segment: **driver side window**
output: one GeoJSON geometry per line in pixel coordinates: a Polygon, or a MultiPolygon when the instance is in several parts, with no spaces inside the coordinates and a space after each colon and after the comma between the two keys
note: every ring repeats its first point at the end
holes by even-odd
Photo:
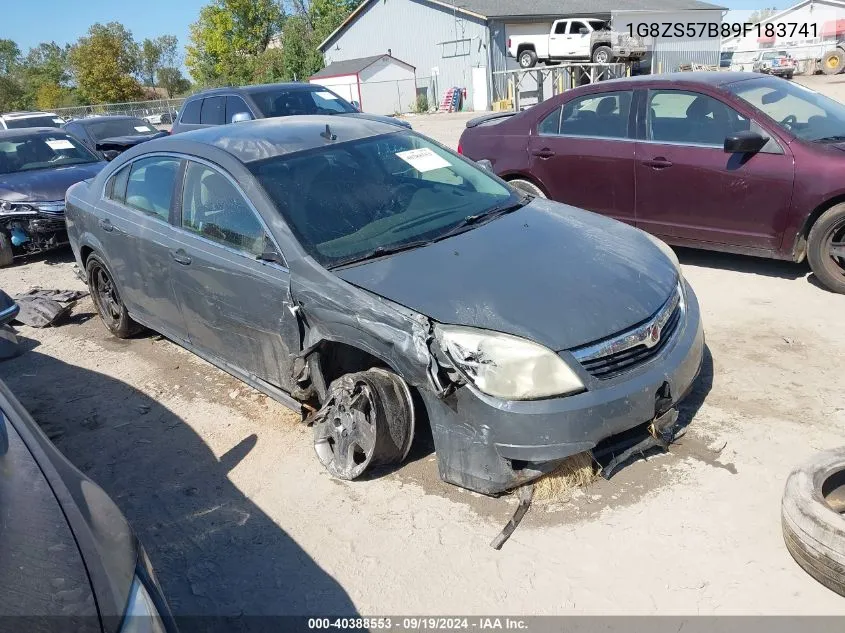
{"type": "Polygon", "coordinates": [[[182,227],[209,239],[252,256],[258,256],[270,250],[276,250],[262,223],[237,189],[226,176],[209,167],[195,162],[189,162],[186,169],[182,205],[182,227]]]}

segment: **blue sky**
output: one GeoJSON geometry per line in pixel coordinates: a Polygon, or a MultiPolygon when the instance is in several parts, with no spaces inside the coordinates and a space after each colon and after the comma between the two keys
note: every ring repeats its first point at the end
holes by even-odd
{"type": "MultiPolygon", "coordinates": [[[[178,36],[181,47],[187,42],[190,24],[196,20],[200,9],[208,0],[98,0],[83,0],[71,3],[67,0],[23,0],[16,11],[4,11],[0,25],[0,38],[15,39],[23,52],[43,41],[56,41],[61,44],[74,42],[85,33],[90,25],[96,22],[120,21],[131,31],[136,40],[167,34],[178,36]]],[[[784,9],[796,2],[745,0],[708,0],[713,3],[733,9],[754,10],[766,5],[784,9]]],[[[510,0],[517,3],[525,0],[510,0]]]]}

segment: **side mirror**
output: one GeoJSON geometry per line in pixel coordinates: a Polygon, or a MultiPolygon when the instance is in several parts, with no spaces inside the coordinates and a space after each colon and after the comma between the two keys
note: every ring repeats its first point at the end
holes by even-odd
{"type": "Polygon", "coordinates": [[[264,251],[256,257],[259,261],[272,262],[286,267],[287,265],[283,257],[277,252],[272,244],[267,244],[264,251]]]}
{"type": "Polygon", "coordinates": [[[589,33],[589,30],[586,28],[585,27],[581,27],[580,29],[579,27],[579,34],[584,35],[589,33]]]}
{"type": "Polygon", "coordinates": [[[253,116],[248,112],[239,112],[234,114],[231,118],[231,123],[236,123],[248,121],[252,120],[253,116]]]}
{"type": "Polygon", "coordinates": [[[121,152],[116,150],[104,150],[103,153],[104,159],[107,161],[111,161],[118,157],[121,152]]]}
{"type": "Polygon", "coordinates": [[[492,173],[493,171],[493,167],[491,161],[487,159],[481,159],[477,161],[476,160],[476,164],[483,169],[492,173]]]}
{"type": "Polygon", "coordinates": [[[729,153],[754,153],[758,152],[765,146],[769,139],[757,133],[749,131],[743,131],[727,137],[724,142],[724,152],[729,153]]]}
{"type": "Polygon", "coordinates": [[[361,107],[359,102],[354,100],[352,102],[351,100],[351,105],[357,110],[360,112],[361,111],[361,107]]]}

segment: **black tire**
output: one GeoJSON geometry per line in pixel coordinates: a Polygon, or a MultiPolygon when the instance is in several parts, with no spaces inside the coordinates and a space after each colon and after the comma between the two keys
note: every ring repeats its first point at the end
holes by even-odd
{"type": "Polygon", "coordinates": [[[839,255],[835,253],[845,253],[845,207],[845,203],[840,203],[830,208],[816,220],[809,233],[807,251],[807,257],[812,270],[820,282],[827,288],[836,293],[845,294],[845,254],[839,255]]]}
{"type": "Polygon", "coordinates": [[[407,455],[414,437],[414,411],[411,393],[406,383],[394,373],[380,368],[374,368],[365,371],[346,374],[331,383],[326,402],[314,418],[314,445],[318,458],[332,476],[347,480],[356,479],[372,467],[400,463],[407,455]]]}
{"type": "Polygon", "coordinates": [[[598,46],[593,50],[592,57],[592,63],[611,63],[613,60],[613,53],[611,48],[607,46],[598,46]]]}
{"type": "Polygon", "coordinates": [[[142,331],[143,327],[131,319],[115,285],[111,274],[105,264],[95,255],[90,255],[86,263],[86,274],[90,293],[100,318],[111,333],[118,338],[128,338],[142,331]]]}
{"type": "Polygon", "coordinates": [[[4,230],[0,230],[0,268],[11,266],[14,259],[14,255],[13,248],[10,237],[4,230]]]}
{"type": "Polygon", "coordinates": [[[783,77],[787,80],[792,80],[794,75],[793,73],[788,73],[783,77]]]}
{"type": "Polygon", "coordinates": [[[528,180],[520,179],[514,179],[509,181],[509,184],[515,188],[540,198],[547,198],[544,192],[536,185],[528,180]]]}
{"type": "Polygon", "coordinates": [[[845,52],[841,49],[837,48],[825,54],[822,60],[822,70],[825,75],[833,75],[841,73],[845,67],[845,52]]]}
{"type": "Polygon", "coordinates": [[[787,549],[798,564],[815,579],[836,593],[845,596],[845,513],[845,447],[822,452],[809,461],[795,468],[788,477],[783,495],[781,512],[783,534],[787,549]]]}
{"type": "Polygon", "coordinates": [[[526,49],[519,53],[518,60],[520,68],[531,68],[535,66],[537,62],[538,58],[534,50],[526,49]]]}

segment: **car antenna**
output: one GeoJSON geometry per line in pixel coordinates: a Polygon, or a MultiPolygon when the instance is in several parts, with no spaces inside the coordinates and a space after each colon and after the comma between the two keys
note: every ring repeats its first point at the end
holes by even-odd
{"type": "Polygon", "coordinates": [[[325,131],[320,134],[320,136],[328,140],[333,141],[337,139],[337,137],[331,130],[329,124],[326,124],[325,131]]]}

